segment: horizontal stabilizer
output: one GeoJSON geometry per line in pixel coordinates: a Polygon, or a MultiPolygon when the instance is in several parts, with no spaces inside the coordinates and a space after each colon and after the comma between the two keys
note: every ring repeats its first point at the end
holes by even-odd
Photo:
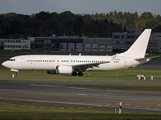
{"type": "Polygon", "coordinates": [[[150,61],[151,59],[161,57],[159,56],[152,56],[150,57],[142,58],[136,59],[134,60],[141,61],[150,61]]]}

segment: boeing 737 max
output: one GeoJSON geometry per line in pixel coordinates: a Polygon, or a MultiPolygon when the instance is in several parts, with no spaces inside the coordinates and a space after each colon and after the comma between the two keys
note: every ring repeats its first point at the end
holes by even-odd
{"type": "Polygon", "coordinates": [[[43,70],[47,71],[48,74],[70,74],[74,76],[78,75],[79,76],[83,76],[83,72],[89,70],[112,70],[125,69],[129,67],[134,67],[140,64],[145,63],[155,57],[151,57],[145,58],[145,55],[149,39],[151,33],[151,29],[146,29],[138,38],[134,43],[126,52],[118,54],[111,56],[103,56],[75,55],[24,55],[13,57],[6,61],[1,64],[6,67],[11,69],[11,71],[17,72],[17,76],[19,74],[19,70],[32,70],[36,71],[39,70],[43,70]]]}

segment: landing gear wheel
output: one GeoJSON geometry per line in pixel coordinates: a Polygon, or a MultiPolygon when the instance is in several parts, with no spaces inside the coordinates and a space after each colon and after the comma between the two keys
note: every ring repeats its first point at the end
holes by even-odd
{"type": "Polygon", "coordinates": [[[77,76],[77,72],[74,71],[72,74],[72,76],[77,76]]]}
{"type": "Polygon", "coordinates": [[[16,76],[19,76],[19,73],[17,71],[16,76]]]}
{"type": "Polygon", "coordinates": [[[83,73],[82,72],[78,72],[78,76],[83,76],[83,73]]]}

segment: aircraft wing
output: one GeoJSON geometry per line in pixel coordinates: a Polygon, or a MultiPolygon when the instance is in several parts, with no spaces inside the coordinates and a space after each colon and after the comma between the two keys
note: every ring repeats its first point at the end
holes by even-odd
{"type": "Polygon", "coordinates": [[[109,61],[105,62],[101,62],[95,63],[89,63],[77,65],[73,65],[73,69],[76,70],[80,69],[78,70],[82,71],[87,71],[85,70],[91,68],[95,67],[99,67],[100,64],[109,63],[109,61]]]}
{"type": "Polygon", "coordinates": [[[110,61],[102,62],[92,63],[78,64],[80,65],[76,64],[78,65],[73,65],[73,69],[77,71],[79,69],[81,71],[85,71],[90,68],[97,67],[99,67],[100,64],[110,63],[112,61],[116,59],[114,58],[116,58],[118,54],[117,54],[115,55],[114,55],[110,61]]]}

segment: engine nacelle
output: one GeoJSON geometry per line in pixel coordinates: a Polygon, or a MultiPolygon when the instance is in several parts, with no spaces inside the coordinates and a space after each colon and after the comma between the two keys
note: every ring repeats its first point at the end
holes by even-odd
{"type": "Polygon", "coordinates": [[[59,66],[59,64],[56,68],[56,73],[59,74],[70,74],[74,71],[73,70],[72,66],[59,66]]]}
{"type": "Polygon", "coordinates": [[[53,71],[47,71],[48,74],[56,74],[56,70],[51,70],[53,71]]]}

